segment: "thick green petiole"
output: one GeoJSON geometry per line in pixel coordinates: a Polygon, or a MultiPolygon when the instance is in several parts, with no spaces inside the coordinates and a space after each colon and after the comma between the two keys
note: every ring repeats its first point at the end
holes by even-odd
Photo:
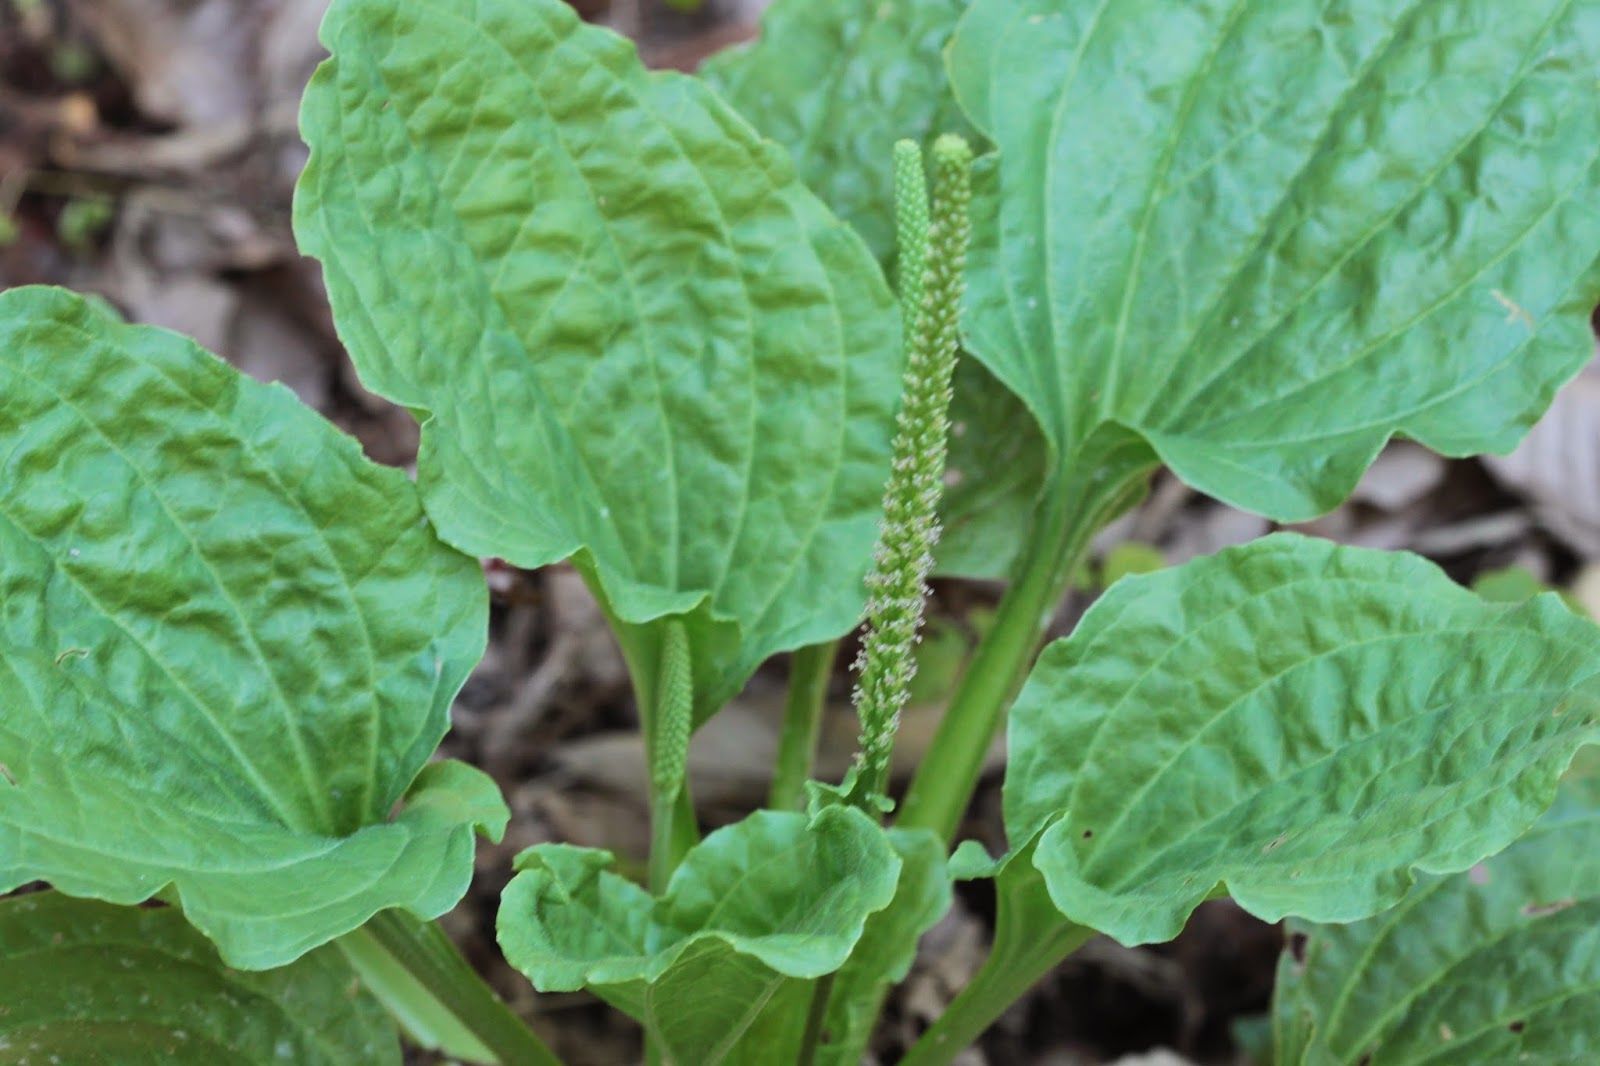
{"type": "Polygon", "coordinates": [[[929,828],[951,842],[976,788],[986,752],[1001,728],[1004,712],[1023,683],[1050,619],[1096,532],[1143,497],[1146,479],[1157,463],[1147,446],[1125,431],[1114,429],[1096,435],[1081,448],[1068,470],[1045,489],[1017,574],[998,606],[993,625],[979,645],[904,798],[897,824],[911,828],[929,828]]]}
{"type": "Polygon", "coordinates": [[[801,810],[805,802],[804,784],[811,776],[829,682],[839,646],[837,640],[798,649],[792,654],[788,690],[777,759],[770,788],[767,806],[775,810],[801,810]]]}
{"type": "Polygon", "coordinates": [[[337,942],[356,971],[414,1039],[468,1061],[497,1062],[503,1066],[560,1066],[560,1059],[496,996],[435,922],[425,922],[396,911],[385,911],[373,917],[366,925],[337,942]]]}
{"type": "Polygon", "coordinates": [[[1067,921],[1054,912],[1040,878],[1030,877],[1014,889],[1028,899],[1001,900],[994,944],[983,966],[932,1027],[927,1030],[901,1061],[900,1066],[942,1066],[952,1061],[1030,988],[1094,935],[1093,930],[1067,921]]]}

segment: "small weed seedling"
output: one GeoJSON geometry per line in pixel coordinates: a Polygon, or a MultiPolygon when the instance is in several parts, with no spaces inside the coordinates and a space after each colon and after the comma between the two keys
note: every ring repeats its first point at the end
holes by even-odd
{"type": "Polygon", "coordinates": [[[1095,533],[1137,501],[1158,464],[1210,496],[1280,521],[1307,519],[1338,504],[1392,435],[1456,456],[1511,447],[1593,349],[1587,318],[1600,293],[1600,0],[778,0],[760,42],[691,76],[645,72],[630,45],[552,0],[334,0],[301,117],[311,154],[294,205],[300,246],[322,263],[338,329],[366,386],[413,412],[423,427],[416,479],[378,465],[281,387],[255,384],[178,335],[123,323],[98,301],[39,287],[0,293],[0,891],[47,882],[0,905],[0,1062],[399,1063],[401,1036],[466,1061],[538,1065],[555,1057],[485,986],[433,922],[466,892],[477,834],[497,840],[509,817],[494,784],[473,766],[434,759],[453,698],[485,647],[487,599],[477,556],[531,568],[570,559],[608,613],[634,682],[648,757],[652,836],[647,885],[626,878],[607,852],[551,843],[523,853],[499,910],[500,947],[540,991],[588,990],[641,1023],[652,1063],[858,1063],[886,998],[962,878],[993,878],[999,909],[989,961],[903,1061],[947,1063],[1032,984],[1096,932],[1135,946],[1174,938],[1201,901],[1222,896],[1290,930],[1273,1012],[1274,1063],[1586,1062],[1600,1054],[1600,794],[1568,765],[1600,732],[1600,632],[1550,595],[1492,603],[1417,558],[1283,535],[1113,583],[1067,639],[1038,646],[1095,533]],[[794,683],[769,808],[701,838],[685,772],[690,736],[776,653],[794,652],[794,683]],[[929,573],[1009,579],[902,803],[889,800],[888,760],[910,684],[929,573]],[[820,703],[838,640],[864,618],[858,759],[843,783],[808,782],[820,703]],[[1006,855],[951,847],[989,745],[1007,718],[1006,855]]]}

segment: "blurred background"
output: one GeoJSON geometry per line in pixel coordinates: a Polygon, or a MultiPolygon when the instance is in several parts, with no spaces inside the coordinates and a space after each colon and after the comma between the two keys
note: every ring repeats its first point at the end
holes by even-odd
{"type": "MultiPolygon", "coordinates": [[[[0,0],[0,287],[54,283],[102,295],[132,319],[181,330],[259,379],[280,381],[359,440],[375,460],[408,467],[418,438],[412,418],[366,392],[352,373],[331,323],[317,265],[296,253],[289,224],[293,184],[306,156],[295,126],[300,92],[321,56],[315,30],[329,0],[0,0]]],[[[496,777],[514,809],[505,844],[481,849],[475,890],[445,924],[502,991],[575,1065],[635,1063],[640,1052],[632,1027],[584,995],[538,996],[502,963],[493,944],[493,909],[515,851],[543,840],[566,840],[640,857],[648,843],[643,761],[622,661],[581,581],[561,566],[530,574],[486,561],[495,607],[490,651],[459,701],[444,753],[476,762],[496,777]]],[[[1555,587],[1576,611],[1600,614],[1600,368],[1592,366],[1566,388],[1521,448],[1511,456],[1449,462],[1405,442],[1390,446],[1345,507],[1300,529],[1358,545],[1421,552],[1487,595],[1513,601],[1555,587]]],[[[1097,940],[1004,1018],[967,1063],[1238,1063],[1266,1006],[1280,935],[1224,902],[1207,904],[1176,944],[1135,951],[1097,940]]],[[[1162,474],[1145,504],[1109,531],[1055,624],[1064,633],[1101,588],[1122,573],[1173,564],[1267,533],[1270,523],[1206,500],[1162,474]]],[[[786,663],[774,662],[696,739],[690,767],[703,819],[720,825],[761,804],[776,743],[786,663]]],[[[753,37],[766,0],[572,0],[584,16],[635,38],[648,65],[691,70],[710,53],[753,37]]],[[[888,1061],[938,1012],[981,960],[992,909],[981,887],[964,886],[956,908],[924,941],[917,968],[894,1002],[878,1050],[888,1061]]],[[[912,765],[998,591],[980,582],[940,582],[897,764],[912,765]]],[[[836,668],[820,766],[825,775],[843,773],[854,739],[845,646],[836,668]]],[[[997,752],[964,834],[1001,849],[997,752]]]]}

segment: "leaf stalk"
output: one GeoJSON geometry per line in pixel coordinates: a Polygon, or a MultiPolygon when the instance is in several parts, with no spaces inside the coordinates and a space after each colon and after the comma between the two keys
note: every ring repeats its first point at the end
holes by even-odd
{"type": "Polygon", "coordinates": [[[1091,438],[1045,489],[1015,577],[997,607],[993,625],[977,647],[903,801],[897,823],[903,827],[931,829],[947,842],[952,841],[975,791],[987,751],[1002,727],[1004,712],[1022,686],[1054,612],[1097,531],[1144,496],[1146,478],[1157,462],[1147,446],[1125,430],[1115,429],[1091,438]]]}
{"type": "Polygon", "coordinates": [[[423,922],[393,910],[378,913],[351,937],[361,937],[364,943],[355,947],[358,953],[373,946],[409,977],[421,991],[434,1000],[445,1015],[459,1023],[502,1066],[561,1066],[561,1060],[522,1022],[475,971],[436,922],[423,922]]]}

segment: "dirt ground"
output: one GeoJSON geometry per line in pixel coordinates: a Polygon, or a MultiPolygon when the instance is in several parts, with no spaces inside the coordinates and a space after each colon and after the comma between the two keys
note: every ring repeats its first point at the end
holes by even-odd
{"type": "MultiPolygon", "coordinates": [[[[294,126],[299,93],[320,55],[314,31],[328,0],[0,0],[0,288],[42,281],[102,294],[132,318],[182,330],[260,379],[279,380],[360,440],[375,460],[407,466],[418,438],[411,418],[361,389],[334,333],[316,264],[296,255],[288,223],[293,182],[306,154],[294,126]]],[[[539,996],[501,961],[493,941],[493,910],[516,850],[549,839],[604,846],[636,858],[646,850],[642,754],[622,662],[581,582],[560,566],[533,574],[486,562],[495,602],[490,650],[460,698],[445,753],[483,765],[501,784],[515,815],[504,844],[480,849],[474,889],[445,924],[508,999],[575,1065],[635,1063],[640,1049],[632,1026],[584,994],[539,996]]],[[[1403,442],[1385,452],[1348,505],[1302,529],[1360,545],[1422,552],[1465,583],[1489,574],[1504,585],[1543,583],[1566,589],[1588,610],[1600,610],[1600,371],[1592,368],[1567,388],[1526,444],[1510,458],[1447,461],[1403,442]]],[[[1224,901],[1205,905],[1177,943],[1139,951],[1096,940],[1010,1012],[966,1059],[967,1063],[1244,1062],[1237,1038],[1266,1007],[1280,934],[1224,901]]],[[[775,739],[786,664],[775,662],[694,743],[693,785],[707,824],[726,822],[761,804],[775,739]]],[[[876,1052],[889,1063],[981,962],[993,901],[980,886],[962,886],[955,910],[926,937],[914,974],[894,1000],[876,1052]]],[[[691,69],[710,52],[753,35],[762,0],[710,0],[695,15],[654,0],[573,0],[585,15],[637,38],[647,63],[691,69]]],[[[1171,564],[1267,533],[1269,523],[1198,497],[1163,474],[1145,504],[1101,538],[1101,552],[1127,540],[1155,546],[1171,564]]],[[[959,668],[977,614],[994,601],[998,589],[981,583],[940,582],[932,629],[949,665],[924,679],[926,700],[911,712],[896,761],[909,767],[930,734],[940,691],[959,668]]],[[[840,657],[823,745],[823,772],[842,771],[855,729],[847,706],[849,649],[840,657]]],[[[998,752],[963,833],[1000,847],[998,752]]],[[[1093,594],[1087,589],[1065,603],[1057,626],[1065,632],[1093,594]]]]}

